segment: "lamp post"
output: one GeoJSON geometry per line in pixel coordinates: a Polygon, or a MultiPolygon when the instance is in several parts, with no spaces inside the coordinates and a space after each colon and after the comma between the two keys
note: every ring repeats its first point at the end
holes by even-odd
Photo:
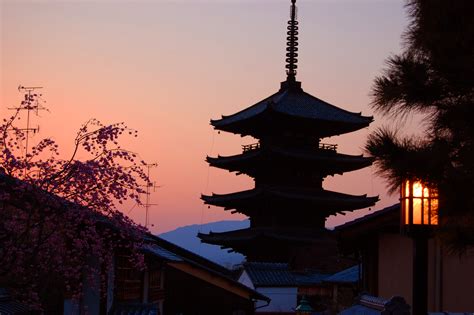
{"type": "Polygon", "coordinates": [[[414,315],[427,315],[428,267],[428,240],[432,231],[433,226],[438,225],[438,196],[437,189],[429,186],[418,180],[407,180],[402,183],[400,196],[401,208],[401,223],[402,231],[413,239],[413,297],[412,302],[414,315]]]}

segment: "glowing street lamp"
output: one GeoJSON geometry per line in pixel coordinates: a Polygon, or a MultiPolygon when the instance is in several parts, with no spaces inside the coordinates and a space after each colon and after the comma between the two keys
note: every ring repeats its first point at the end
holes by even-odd
{"type": "Polygon", "coordinates": [[[427,309],[428,273],[428,241],[432,228],[438,225],[438,194],[437,189],[427,185],[418,180],[407,180],[402,183],[400,196],[401,210],[401,226],[403,231],[413,238],[413,298],[412,302],[413,306],[413,315],[427,315],[427,309]]]}
{"type": "Polygon", "coordinates": [[[438,194],[436,188],[430,188],[418,180],[406,180],[401,187],[401,214],[402,226],[409,232],[424,228],[428,226],[438,225],[438,194]]]}

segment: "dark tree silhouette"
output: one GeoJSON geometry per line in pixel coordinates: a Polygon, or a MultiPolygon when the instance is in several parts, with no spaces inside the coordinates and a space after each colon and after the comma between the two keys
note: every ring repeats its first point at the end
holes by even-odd
{"type": "Polygon", "coordinates": [[[474,2],[470,0],[447,1],[439,0],[409,0],[406,6],[411,23],[403,35],[404,51],[400,54],[388,58],[385,72],[375,80],[372,92],[373,100],[372,107],[379,113],[388,117],[403,120],[414,113],[422,114],[424,118],[423,125],[425,131],[423,137],[402,137],[394,128],[382,127],[369,136],[366,146],[366,151],[376,158],[376,164],[379,174],[386,178],[391,192],[397,191],[403,178],[413,178],[420,179],[437,186],[440,193],[440,214],[445,240],[457,250],[466,249],[468,245],[474,245],[474,146],[474,47],[474,20],[471,15],[474,10],[474,2]]]}

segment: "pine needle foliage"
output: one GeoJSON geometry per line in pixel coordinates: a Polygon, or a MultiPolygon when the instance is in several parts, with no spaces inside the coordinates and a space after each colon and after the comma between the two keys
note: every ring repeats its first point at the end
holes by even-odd
{"type": "Polygon", "coordinates": [[[474,222],[474,122],[474,41],[474,20],[471,15],[474,10],[474,1],[468,0],[447,1],[439,0],[407,0],[406,7],[410,22],[402,37],[404,48],[401,54],[388,57],[383,73],[375,79],[372,89],[372,106],[377,113],[400,122],[414,114],[423,114],[424,135],[420,138],[401,136],[397,130],[386,126],[379,129],[369,136],[365,150],[376,159],[377,173],[386,179],[390,192],[396,192],[403,179],[410,178],[423,180],[438,187],[440,194],[440,213],[444,238],[457,252],[474,245],[474,226],[468,222],[474,222]]]}

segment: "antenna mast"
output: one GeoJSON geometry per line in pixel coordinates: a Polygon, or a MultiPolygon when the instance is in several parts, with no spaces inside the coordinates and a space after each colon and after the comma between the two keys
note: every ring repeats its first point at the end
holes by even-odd
{"type": "Polygon", "coordinates": [[[41,99],[42,95],[35,92],[44,87],[25,87],[21,85],[18,87],[18,91],[24,93],[24,98],[21,103],[20,106],[16,107],[8,108],[9,110],[13,110],[18,112],[23,110],[27,110],[27,115],[26,128],[20,128],[18,129],[25,132],[25,157],[24,155],[25,163],[25,177],[27,170],[26,164],[28,157],[29,138],[30,132],[35,133],[39,132],[39,125],[35,128],[30,127],[30,116],[31,110],[35,112],[36,116],[38,116],[40,110],[48,110],[42,106],[41,102],[46,102],[41,99]]]}
{"type": "Polygon", "coordinates": [[[151,193],[150,189],[153,188],[153,192],[155,192],[157,187],[158,188],[159,188],[154,181],[152,183],[150,180],[150,169],[154,167],[157,167],[159,165],[156,163],[152,163],[150,164],[146,164],[147,170],[148,183],[146,185],[146,190],[145,194],[146,196],[146,200],[144,206],[146,211],[145,222],[145,227],[148,228],[149,222],[149,209],[151,206],[158,205],[150,203],[150,197],[151,193]]]}

